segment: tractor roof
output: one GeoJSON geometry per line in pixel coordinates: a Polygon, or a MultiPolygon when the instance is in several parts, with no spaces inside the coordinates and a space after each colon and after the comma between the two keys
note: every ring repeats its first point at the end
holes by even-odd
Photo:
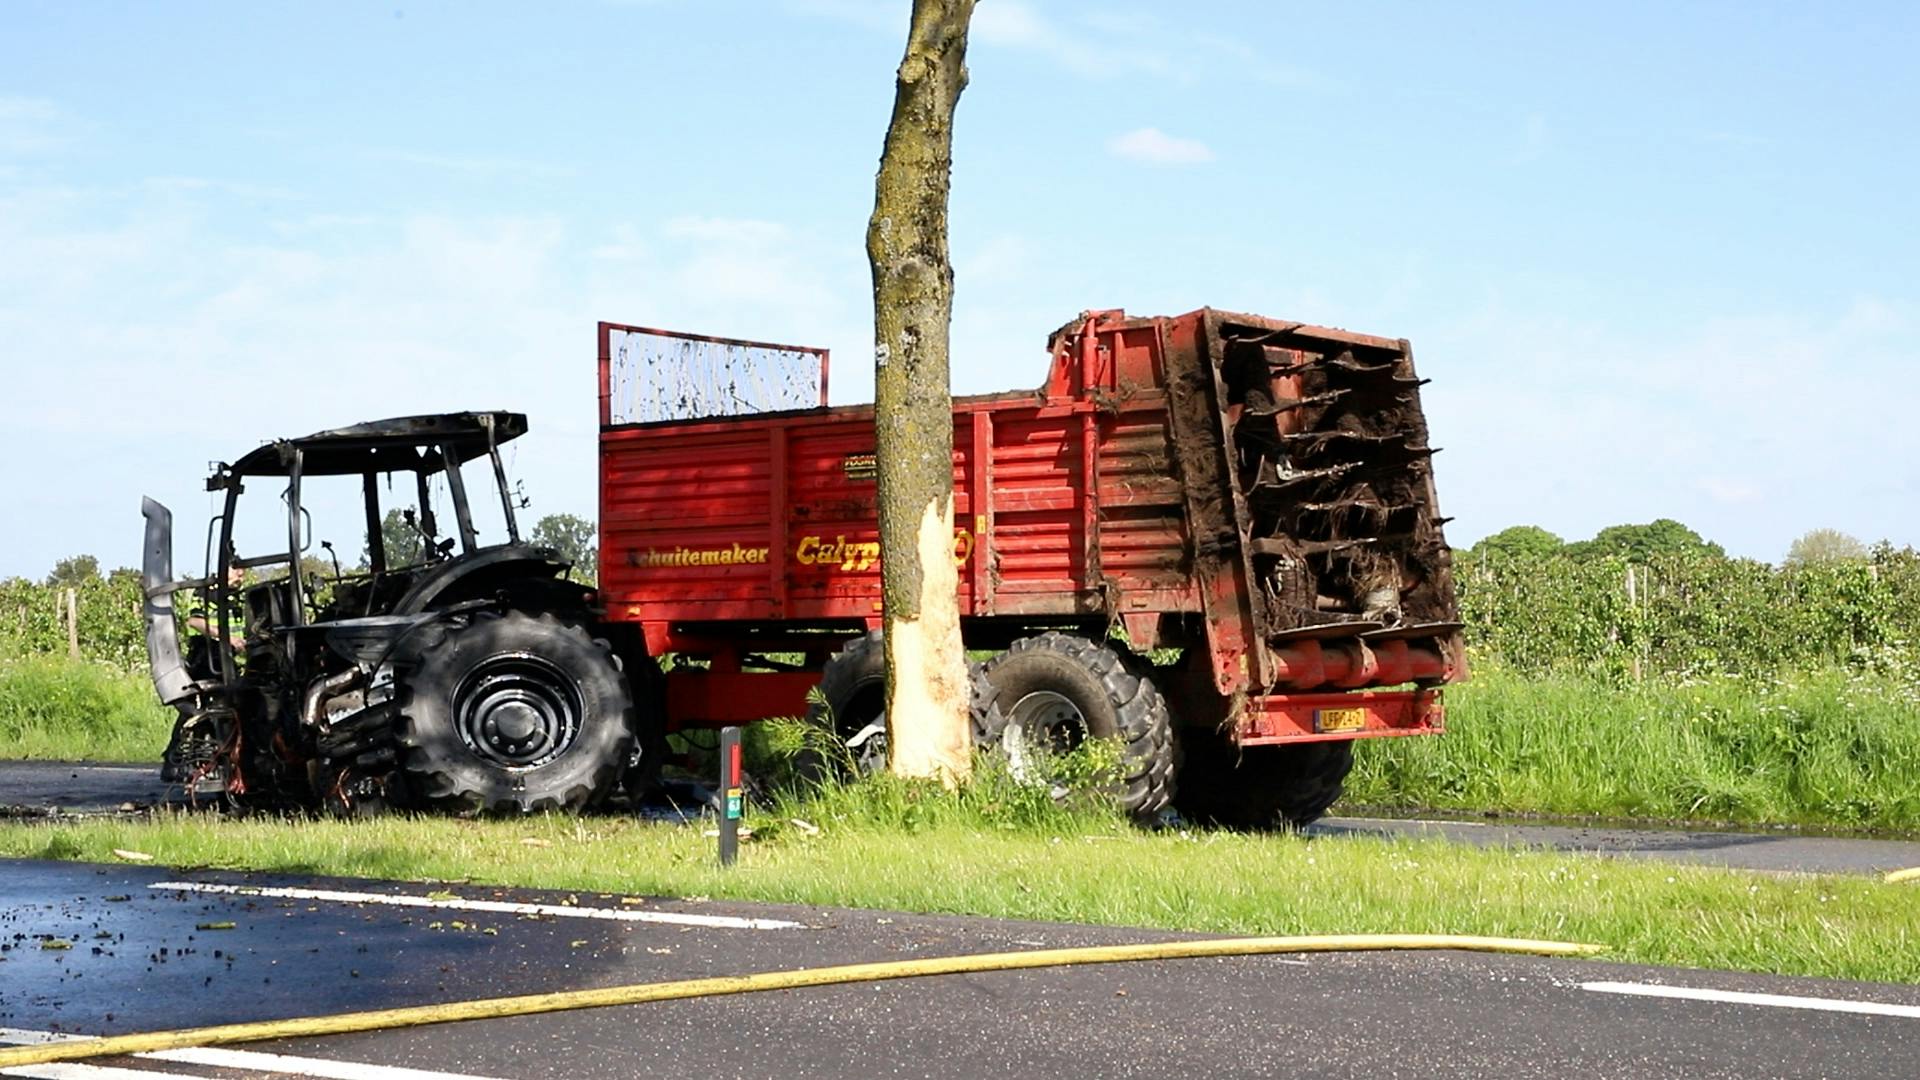
{"type": "Polygon", "coordinates": [[[289,475],[295,450],[301,451],[304,475],[355,475],[395,471],[436,472],[443,468],[442,452],[457,464],[485,455],[489,449],[526,433],[526,415],[501,410],[413,416],[366,422],[265,444],[241,457],[229,469],[235,475],[289,475]]]}

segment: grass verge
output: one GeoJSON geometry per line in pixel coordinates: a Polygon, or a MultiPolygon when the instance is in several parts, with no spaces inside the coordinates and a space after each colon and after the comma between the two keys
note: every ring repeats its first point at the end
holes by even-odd
{"type": "Polygon", "coordinates": [[[169,738],[174,714],[157,702],[151,682],[145,676],[100,663],[56,657],[34,656],[0,661],[0,747],[7,758],[157,762],[169,738]]]}
{"type": "Polygon", "coordinates": [[[0,822],[0,856],[111,861],[114,847],[147,852],[161,864],[380,878],[452,880],[609,893],[709,897],[1150,927],[1228,934],[1427,932],[1552,938],[1602,943],[1621,961],[1920,983],[1920,893],[1869,879],[1779,876],[1621,861],[1537,851],[1474,849],[1434,840],[1211,833],[1143,833],[1095,812],[1051,810],[988,790],[959,797],[885,781],[829,794],[750,819],[754,834],[732,872],[714,867],[713,843],[696,828],[612,818],[541,817],[508,821],[393,818],[358,822],[223,818],[204,814],[164,814],[150,821],[0,822]]]}
{"type": "Polygon", "coordinates": [[[1903,679],[1833,669],[1755,679],[1723,677],[1672,684],[1649,683],[1620,687],[1577,676],[1521,677],[1487,663],[1476,669],[1473,682],[1448,690],[1448,733],[1438,738],[1388,740],[1357,746],[1355,770],[1347,785],[1347,802],[1376,806],[1813,825],[1920,831],[1920,692],[1903,679]]]}
{"type": "MultiPolygon", "coordinates": [[[[1812,826],[1920,832],[1920,688],[1909,678],[1832,669],[1755,679],[1724,678],[1619,686],[1585,676],[1521,676],[1482,659],[1472,682],[1449,690],[1449,731],[1444,737],[1366,742],[1358,747],[1345,803],[1380,807],[1812,826]]],[[[156,703],[146,678],[103,664],[37,656],[0,661],[0,754],[15,758],[156,761],[170,733],[172,714],[156,703]]],[[[751,729],[756,758],[793,754],[773,724],[751,729]]]]}

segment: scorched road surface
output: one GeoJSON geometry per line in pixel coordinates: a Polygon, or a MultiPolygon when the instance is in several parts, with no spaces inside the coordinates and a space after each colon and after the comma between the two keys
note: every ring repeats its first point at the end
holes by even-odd
{"type": "MultiPolygon", "coordinates": [[[[213,1077],[274,1072],[389,1080],[420,1080],[393,1067],[496,1078],[759,1077],[1151,1077],[1292,1075],[1374,1077],[1903,1077],[1920,1075],[1920,988],[1656,969],[1602,963],[1441,953],[1196,960],[946,977],[664,1003],[247,1046],[276,1057],[121,1058],[17,1073],[60,1080],[131,1080],[99,1067],[213,1077]],[[1695,997],[1645,996],[1661,985],[1695,997]]],[[[0,1040],[27,1041],[51,1032],[113,1033],[853,962],[1179,937],[1152,931],[786,906],[644,900],[629,897],[204,873],[82,864],[0,860],[0,1040]]]]}

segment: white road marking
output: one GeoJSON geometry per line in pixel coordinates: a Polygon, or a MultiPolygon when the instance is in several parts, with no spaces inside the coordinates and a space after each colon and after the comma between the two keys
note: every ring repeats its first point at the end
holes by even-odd
{"type": "MultiPolygon", "coordinates": [[[[373,1064],[219,1048],[188,1048],[131,1055],[139,1058],[230,1069],[298,1075],[331,1080],[491,1080],[495,1078],[373,1064]]],[[[43,1080],[145,1080],[192,1075],[160,1071],[136,1070],[64,1062],[0,1070],[0,1076],[17,1076],[43,1080]]],[[[91,1036],[0,1027],[0,1042],[31,1045],[88,1040],[91,1036]]]]}
{"type": "Polygon", "coordinates": [[[215,894],[393,906],[614,921],[670,924],[716,928],[767,930],[802,928],[802,924],[783,920],[548,904],[543,904],[285,887],[262,887],[190,882],[157,882],[148,887],[154,890],[176,890],[215,894]]]}
{"type": "Polygon", "coordinates": [[[219,1048],[189,1048],[141,1054],[136,1056],[173,1062],[223,1068],[295,1074],[332,1080],[491,1080],[483,1077],[391,1066],[219,1048]]]}
{"type": "Polygon", "coordinates": [[[1879,1015],[1920,1019],[1920,1006],[1891,1004],[1851,1000],[1729,991],[1649,984],[1606,982],[1579,983],[1580,989],[1597,992],[1629,995],[1823,1011],[1879,1015]]]}
{"type": "Polygon", "coordinates": [[[177,1073],[98,1066],[69,1062],[59,1062],[28,1066],[22,1066],[0,1070],[0,1076],[30,1078],[34,1080],[153,1080],[169,1077],[183,1077],[192,1078],[192,1074],[177,1073]]]}

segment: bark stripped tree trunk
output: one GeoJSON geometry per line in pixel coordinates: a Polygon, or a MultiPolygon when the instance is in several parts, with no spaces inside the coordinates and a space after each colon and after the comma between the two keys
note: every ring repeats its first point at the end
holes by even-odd
{"type": "Polygon", "coordinates": [[[964,653],[958,623],[952,478],[952,430],[948,351],[953,281],[947,238],[953,111],[966,81],[965,46],[974,0],[914,0],[907,46],[897,74],[896,99],[877,176],[875,206],[866,237],[874,289],[876,350],[876,453],[883,587],[890,767],[895,775],[938,778],[950,785],[964,780],[970,771],[971,737],[964,653]]]}

